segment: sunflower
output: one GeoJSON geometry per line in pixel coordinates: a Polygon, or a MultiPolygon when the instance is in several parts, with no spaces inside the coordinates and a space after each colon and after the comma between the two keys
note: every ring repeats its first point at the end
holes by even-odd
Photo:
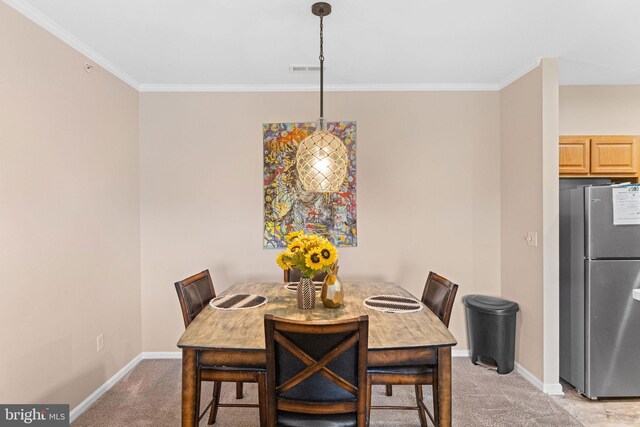
{"type": "Polygon", "coordinates": [[[304,249],[309,250],[319,246],[319,244],[318,237],[314,235],[303,235],[298,238],[299,242],[303,245],[304,249]]]}
{"type": "Polygon", "coordinates": [[[324,244],[319,248],[321,257],[323,265],[328,266],[334,264],[337,259],[337,250],[333,245],[329,244],[324,244]]]}
{"type": "Polygon", "coordinates": [[[291,242],[297,238],[298,238],[303,235],[303,231],[295,231],[287,233],[285,238],[287,242],[291,242]]]}
{"type": "Polygon", "coordinates": [[[288,263],[288,259],[286,252],[283,252],[279,253],[276,259],[276,263],[284,270],[287,270],[291,267],[288,263]]]}
{"type": "Polygon", "coordinates": [[[303,245],[299,240],[301,239],[296,239],[289,244],[287,248],[287,251],[294,253],[298,251],[303,249],[303,245]]]}
{"type": "Polygon", "coordinates": [[[305,261],[305,265],[309,268],[313,270],[317,270],[323,267],[323,262],[321,254],[319,249],[313,249],[306,254],[305,261]]]}

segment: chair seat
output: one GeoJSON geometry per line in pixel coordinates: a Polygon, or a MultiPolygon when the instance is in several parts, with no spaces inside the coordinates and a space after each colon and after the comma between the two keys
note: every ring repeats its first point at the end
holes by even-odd
{"type": "Polygon", "coordinates": [[[279,411],[278,416],[277,425],[285,427],[349,427],[357,425],[355,413],[337,414],[323,414],[319,415],[311,414],[293,413],[291,412],[279,411]]]}
{"type": "Polygon", "coordinates": [[[368,371],[369,374],[380,374],[403,375],[417,375],[428,374],[433,373],[433,365],[416,365],[414,366],[395,366],[373,367],[369,368],[368,371]]]}

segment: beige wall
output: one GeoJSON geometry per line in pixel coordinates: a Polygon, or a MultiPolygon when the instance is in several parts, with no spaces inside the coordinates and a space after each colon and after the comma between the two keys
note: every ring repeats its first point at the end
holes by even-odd
{"type": "Polygon", "coordinates": [[[564,135],[587,134],[598,135],[625,134],[640,135],[640,85],[626,85],[622,86],[561,86],[560,91],[560,134],[564,135]]]}
{"type": "Polygon", "coordinates": [[[559,240],[560,236],[559,223],[559,181],[558,177],[559,149],[558,143],[559,133],[559,74],[558,63],[555,58],[545,58],[541,60],[542,76],[542,170],[542,181],[543,195],[542,204],[543,226],[542,234],[543,262],[543,296],[544,351],[543,361],[544,365],[543,382],[546,388],[555,385],[555,391],[551,388],[545,391],[557,393],[559,384],[559,240]]]}
{"type": "Polygon", "coordinates": [[[543,228],[542,205],[543,196],[542,181],[542,68],[538,67],[500,91],[501,113],[501,167],[501,297],[519,302],[520,310],[517,319],[516,360],[539,379],[543,378],[543,360],[542,356],[543,342],[543,257],[542,232],[543,228]],[[528,231],[538,232],[538,247],[527,246],[525,238],[528,231]]]}
{"type": "Polygon", "coordinates": [[[516,361],[546,385],[558,383],[558,279],[559,273],[558,250],[559,239],[558,222],[559,215],[557,166],[558,158],[558,67],[555,59],[543,59],[540,66],[500,91],[501,116],[501,293],[504,298],[517,301],[521,307],[517,322],[516,361]],[[537,233],[537,247],[529,246],[525,237],[529,231],[537,233]]]}
{"type": "MultiPolygon", "coordinates": [[[[395,281],[419,297],[429,269],[445,275],[461,285],[451,324],[452,331],[461,343],[456,349],[466,349],[466,331],[461,301],[464,293],[500,294],[500,162],[499,94],[495,92],[349,93],[326,93],[325,108],[327,119],[358,120],[358,248],[340,248],[342,276],[347,279],[367,278],[395,281]]],[[[318,93],[142,93],[140,111],[143,351],[173,351],[183,328],[173,282],[209,267],[219,292],[239,281],[254,279],[282,280],[282,273],[274,262],[277,251],[262,249],[262,122],[314,120],[318,113],[318,93]]]]}
{"type": "Polygon", "coordinates": [[[0,403],[69,403],[72,409],[140,352],[139,223],[138,166],[138,93],[100,68],[88,75],[83,69],[85,57],[0,2],[0,340],[0,403]],[[105,350],[96,353],[96,336],[104,333],[105,350]]]}

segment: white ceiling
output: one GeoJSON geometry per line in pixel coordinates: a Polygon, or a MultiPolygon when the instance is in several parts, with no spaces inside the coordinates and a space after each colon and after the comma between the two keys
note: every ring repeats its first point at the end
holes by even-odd
{"type": "MultiPolygon", "coordinates": [[[[376,89],[421,88],[484,89],[499,88],[533,67],[539,57],[559,57],[561,84],[640,84],[640,0],[433,0],[332,0],[333,13],[325,19],[325,77],[330,89],[376,89]]],[[[319,44],[319,19],[311,14],[311,0],[3,0],[87,55],[95,61],[141,90],[182,89],[221,89],[317,88],[318,72],[291,73],[289,65],[317,64],[319,44]]]]}

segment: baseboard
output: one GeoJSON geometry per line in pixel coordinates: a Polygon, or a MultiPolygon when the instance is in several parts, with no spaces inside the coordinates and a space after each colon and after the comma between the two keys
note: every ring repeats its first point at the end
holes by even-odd
{"type": "Polygon", "coordinates": [[[563,386],[559,383],[545,383],[543,388],[543,392],[549,395],[564,396],[563,386]]]}
{"type": "Polygon", "coordinates": [[[517,373],[518,373],[526,379],[533,385],[540,390],[543,391],[544,387],[543,383],[535,376],[529,371],[516,361],[515,364],[515,369],[517,373]]]}
{"type": "Polygon", "coordinates": [[[552,395],[564,395],[562,387],[560,383],[544,383],[541,381],[529,371],[516,361],[515,363],[515,370],[526,379],[533,385],[540,390],[547,394],[552,395]]]}
{"type": "Polygon", "coordinates": [[[135,367],[141,360],[150,359],[180,359],[183,354],[179,351],[175,351],[173,352],[142,352],[135,357],[126,365],[83,401],[70,412],[70,421],[71,423],[114,385],[135,367]]]}
{"type": "Polygon", "coordinates": [[[101,386],[70,412],[70,423],[73,423],[76,418],[85,411],[98,399],[111,388],[140,362],[143,358],[141,353],[135,357],[101,386]]]}
{"type": "MultiPolygon", "coordinates": [[[[560,383],[543,383],[539,379],[517,362],[515,362],[515,370],[534,386],[545,393],[551,395],[564,395],[562,387],[560,383]]],[[[470,357],[470,350],[452,350],[452,357],[470,357]]]]}
{"type": "Polygon", "coordinates": [[[468,350],[454,350],[456,349],[452,350],[452,357],[469,357],[470,353],[470,351],[468,350]]]}

